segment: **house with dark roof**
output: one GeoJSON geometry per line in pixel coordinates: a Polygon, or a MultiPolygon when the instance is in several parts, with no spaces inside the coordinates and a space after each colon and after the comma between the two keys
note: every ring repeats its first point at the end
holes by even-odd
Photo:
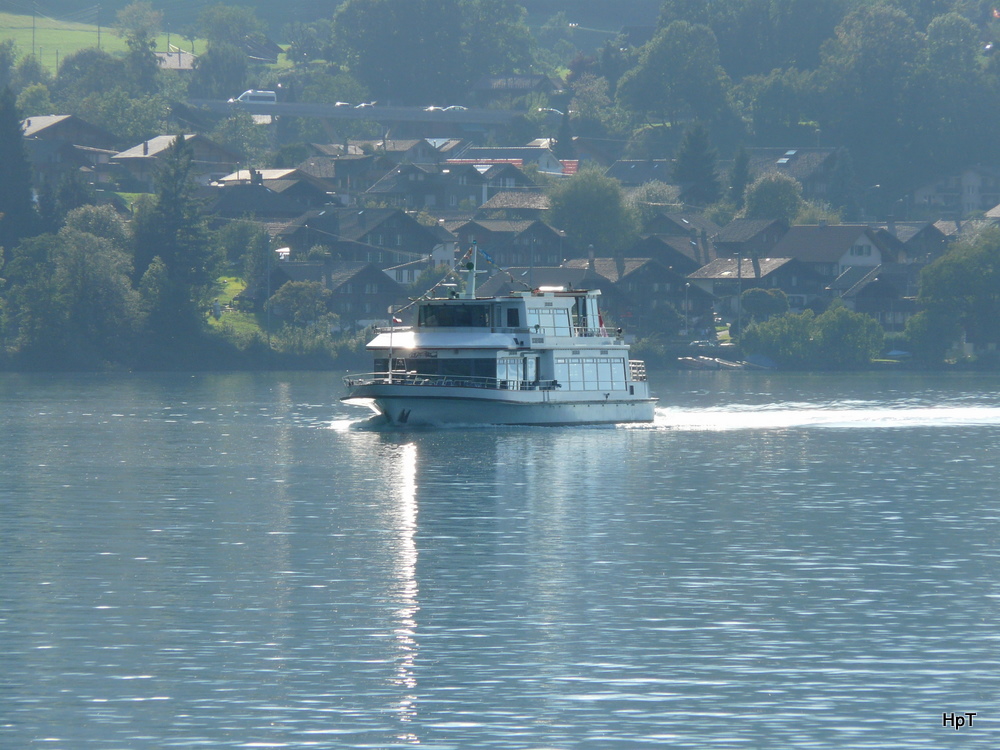
{"type": "Polygon", "coordinates": [[[424,226],[402,210],[390,208],[328,208],[313,210],[273,229],[276,243],[290,247],[295,255],[305,254],[314,246],[325,246],[336,260],[373,263],[381,269],[431,256],[441,243],[439,228],[424,226]]]}
{"type": "Polygon", "coordinates": [[[836,183],[840,178],[838,173],[843,163],[844,157],[840,149],[823,147],[787,147],[783,148],[763,147],[747,148],[751,180],[769,173],[783,174],[795,179],[802,187],[802,195],[806,200],[829,201],[838,187],[836,183]]]}
{"type": "Polygon", "coordinates": [[[905,251],[906,258],[912,262],[927,263],[932,261],[943,255],[947,249],[949,242],[948,238],[935,223],[928,221],[901,221],[891,220],[887,222],[873,225],[896,238],[902,244],[905,251]]]}
{"type": "Polygon", "coordinates": [[[915,297],[905,295],[905,287],[899,285],[899,280],[906,284],[906,277],[892,272],[889,267],[880,265],[873,267],[850,267],[827,287],[832,296],[842,300],[848,308],[874,317],[887,332],[899,332],[904,330],[907,321],[917,310],[915,297]]]}
{"type": "Polygon", "coordinates": [[[887,234],[866,225],[851,224],[833,225],[798,225],[790,227],[771,252],[771,257],[784,258],[793,258],[811,267],[813,271],[830,283],[850,267],[863,267],[872,268],[898,259],[897,242],[887,234]]]}
{"type": "Polygon", "coordinates": [[[557,266],[567,257],[575,254],[564,233],[539,220],[507,220],[476,219],[447,226],[458,239],[460,247],[467,248],[474,244],[491,258],[494,265],[501,267],[526,266],[557,266]]]}
{"type": "Polygon", "coordinates": [[[733,220],[719,231],[712,239],[717,256],[752,257],[775,256],[774,248],[789,229],[788,223],[781,219],[756,219],[738,218],[733,220]]]}
{"type": "Polygon", "coordinates": [[[737,308],[737,301],[742,293],[750,288],[779,289],[786,294],[791,309],[801,311],[824,293],[827,281],[805,262],[787,257],[742,257],[720,257],[688,275],[687,279],[694,285],[717,298],[720,311],[735,315],[737,308]]]}
{"type": "Polygon", "coordinates": [[[320,153],[309,157],[297,165],[298,170],[323,180],[334,187],[338,195],[356,196],[366,190],[395,166],[378,156],[362,154],[332,155],[320,153]]]}
{"type": "Polygon", "coordinates": [[[500,190],[521,189],[537,189],[534,183],[518,168],[511,164],[476,165],[469,163],[448,163],[441,165],[401,164],[379,180],[366,191],[364,198],[403,208],[435,210],[439,208],[454,209],[462,206],[475,207],[482,205],[500,190]]]}
{"type": "Polygon", "coordinates": [[[308,206],[288,195],[278,193],[268,187],[257,184],[230,184],[211,189],[210,200],[206,208],[206,213],[215,227],[231,219],[247,218],[260,221],[290,220],[302,215],[308,210],[308,206]]]}
{"type": "Polygon", "coordinates": [[[418,164],[439,164],[458,153],[469,144],[463,140],[455,138],[426,138],[400,139],[383,138],[379,139],[355,139],[348,141],[349,153],[371,154],[383,157],[392,165],[407,163],[418,164]]]}
{"type": "Polygon", "coordinates": [[[519,167],[534,165],[541,172],[549,174],[563,174],[565,170],[564,165],[549,148],[541,146],[492,147],[487,146],[473,146],[465,149],[459,154],[449,159],[448,163],[467,163],[484,165],[509,163],[519,167]]]}
{"type": "Polygon", "coordinates": [[[654,181],[666,184],[674,184],[672,175],[673,163],[671,159],[641,159],[639,160],[619,160],[615,162],[605,171],[605,175],[617,179],[624,187],[637,187],[654,181]]]}
{"type": "Polygon", "coordinates": [[[720,227],[702,214],[694,213],[682,213],[670,211],[661,211],[654,214],[646,223],[643,228],[645,233],[675,236],[688,236],[697,235],[705,239],[713,237],[721,231],[720,227]]]}
{"type": "Polygon", "coordinates": [[[266,187],[277,194],[283,195],[305,206],[305,209],[320,207],[337,202],[336,189],[331,183],[296,168],[288,169],[251,169],[238,170],[220,178],[217,182],[220,186],[256,184],[266,187]]]}
{"type": "Polygon", "coordinates": [[[717,257],[714,246],[699,235],[693,233],[689,235],[674,235],[652,234],[641,236],[626,253],[632,257],[645,257],[652,258],[679,273],[686,274],[698,269],[717,257]]]}
{"type": "Polygon", "coordinates": [[[206,137],[198,134],[186,134],[181,136],[171,135],[156,136],[111,157],[111,163],[119,165],[125,169],[143,190],[152,191],[156,174],[163,157],[179,136],[191,144],[194,154],[191,170],[191,179],[199,184],[206,185],[223,177],[233,171],[240,160],[239,156],[230,150],[215,143],[206,137]]]}
{"type": "Polygon", "coordinates": [[[26,149],[33,173],[33,180],[36,187],[48,184],[54,184],[65,174],[85,169],[97,179],[101,179],[103,168],[117,152],[114,136],[109,132],[74,115],[47,115],[30,117],[22,121],[22,129],[26,149]]]}
{"type": "Polygon", "coordinates": [[[536,189],[510,190],[505,189],[496,193],[476,210],[475,218],[492,219],[523,219],[533,220],[540,219],[550,207],[550,201],[547,194],[536,189]]]}
{"type": "Polygon", "coordinates": [[[270,288],[274,293],[284,284],[290,281],[319,283],[331,292],[327,310],[340,316],[341,329],[355,329],[386,321],[388,306],[402,303],[405,299],[406,289],[384,274],[375,264],[356,261],[327,260],[318,262],[284,261],[273,264],[271,271],[270,288]]]}
{"type": "Polygon", "coordinates": [[[682,317],[686,319],[689,326],[699,328],[713,323],[713,295],[690,283],[684,275],[651,258],[579,258],[566,261],[563,267],[588,270],[590,274],[607,280],[613,289],[613,294],[608,292],[606,286],[600,286],[608,301],[602,306],[609,312],[609,318],[633,334],[646,335],[657,333],[675,334],[683,325],[682,317]]]}

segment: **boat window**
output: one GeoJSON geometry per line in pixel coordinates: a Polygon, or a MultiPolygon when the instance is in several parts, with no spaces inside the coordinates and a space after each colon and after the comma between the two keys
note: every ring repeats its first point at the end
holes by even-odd
{"type": "Polygon", "coordinates": [[[609,391],[626,389],[626,374],[625,359],[618,357],[566,357],[555,359],[554,375],[563,390],[602,390],[609,391]]]}
{"type": "Polygon", "coordinates": [[[423,327],[489,327],[489,304],[459,304],[457,305],[422,305],[419,309],[418,326],[423,327]]]}
{"type": "Polygon", "coordinates": [[[537,329],[541,333],[548,335],[571,336],[569,310],[556,308],[550,309],[528,309],[528,326],[532,329],[537,329]]]}
{"type": "MultiPolygon", "coordinates": [[[[482,379],[497,377],[497,360],[493,358],[448,358],[412,357],[404,359],[393,359],[394,370],[425,376],[439,376],[445,378],[457,378],[470,377],[482,379]]],[[[375,361],[375,372],[385,372],[388,365],[388,359],[378,357],[375,361]]]]}
{"type": "Polygon", "coordinates": [[[508,308],[506,318],[507,318],[506,323],[507,327],[512,328],[520,327],[519,316],[519,309],[515,308],[508,308]]]}

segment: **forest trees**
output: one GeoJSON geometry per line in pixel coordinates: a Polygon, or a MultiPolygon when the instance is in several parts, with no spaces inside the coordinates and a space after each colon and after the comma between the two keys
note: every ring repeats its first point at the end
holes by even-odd
{"type": "Polygon", "coordinates": [[[678,20],[663,28],[640,51],[638,65],[624,74],[618,84],[617,94],[620,104],[633,112],[644,115],[651,120],[673,125],[688,120],[717,120],[726,107],[726,90],[729,84],[728,76],[720,65],[718,43],[712,31],[706,26],[678,20]]]}
{"type": "Polygon", "coordinates": [[[628,206],[620,183],[613,178],[605,176],[600,169],[586,168],[552,188],[550,199],[551,222],[564,230],[577,252],[586,253],[590,247],[601,257],[616,255],[625,249],[633,239],[636,229],[636,218],[628,206]]]}
{"type": "Polygon", "coordinates": [[[673,181],[681,187],[681,197],[685,203],[703,208],[717,201],[721,197],[722,191],[717,171],[717,158],[715,150],[710,146],[707,130],[699,123],[695,123],[686,131],[676,155],[673,167],[673,181]]]}
{"type": "Polygon", "coordinates": [[[836,303],[818,317],[810,309],[800,314],[789,313],[749,326],[741,340],[745,352],[765,356],[775,361],[780,367],[790,369],[853,369],[866,366],[881,352],[884,340],[882,328],[873,317],[847,309],[842,303],[836,303]]]}
{"type": "Polygon", "coordinates": [[[334,14],[332,50],[335,62],[343,64],[377,97],[411,104],[450,103],[466,93],[477,78],[488,73],[527,70],[532,61],[532,39],[525,25],[522,8],[510,0],[346,0],[334,14]]]}
{"type": "Polygon", "coordinates": [[[170,353],[179,345],[189,344],[200,328],[202,319],[200,311],[215,280],[218,267],[215,249],[207,240],[199,208],[194,196],[194,185],[189,178],[194,152],[186,137],[178,136],[164,157],[157,178],[155,196],[139,205],[133,224],[135,252],[135,274],[140,278],[149,320],[148,325],[156,346],[170,353]]]}
{"type": "Polygon", "coordinates": [[[943,348],[937,337],[951,335],[948,344],[953,342],[959,330],[964,330],[967,341],[985,348],[1000,342],[1000,328],[996,325],[1000,315],[1000,228],[988,227],[961,240],[946,254],[924,269],[921,278],[919,301],[924,308],[924,317],[907,330],[917,347],[927,351],[939,351],[943,348]]]}
{"type": "Polygon", "coordinates": [[[35,227],[37,216],[32,198],[31,169],[25,148],[20,119],[13,91],[6,86],[0,93],[0,248],[12,249],[22,237],[30,236],[35,227]]]}

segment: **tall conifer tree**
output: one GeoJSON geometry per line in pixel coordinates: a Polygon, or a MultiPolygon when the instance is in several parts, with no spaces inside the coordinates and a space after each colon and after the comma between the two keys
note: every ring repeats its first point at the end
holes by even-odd
{"type": "Polygon", "coordinates": [[[715,150],[710,146],[707,130],[699,122],[686,131],[676,154],[673,170],[673,178],[681,187],[681,198],[687,203],[700,207],[704,207],[718,201],[721,195],[720,181],[716,171],[717,157],[715,150]]]}
{"type": "Polygon", "coordinates": [[[23,132],[13,92],[8,86],[0,94],[0,247],[11,249],[23,238],[31,235],[36,226],[36,212],[32,195],[31,169],[24,143],[23,132]]]}

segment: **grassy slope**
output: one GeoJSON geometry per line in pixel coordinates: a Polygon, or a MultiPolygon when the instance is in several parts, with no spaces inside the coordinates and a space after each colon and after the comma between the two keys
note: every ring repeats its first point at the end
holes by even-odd
{"type": "MultiPolygon", "coordinates": [[[[55,74],[57,61],[61,62],[65,57],[82,49],[96,47],[98,43],[98,27],[94,25],[64,21],[39,16],[34,19],[34,34],[32,29],[33,19],[31,15],[20,15],[0,12],[0,40],[13,39],[21,56],[32,52],[32,39],[34,35],[34,49],[42,64],[55,74]]],[[[116,35],[111,27],[102,26],[100,30],[100,48],[108,52],[124,52],[127,48],[124,40],[116,35]]],[[[170,45],[190,49],[190,41],[175,33],[170,36],[170,45]]],[[[167,34],[157,37],[156,50],[163,51],[167,50],[167,34]]],[[[204,42],[196,41],[196,49],[204,49],[204,42]]]]}

